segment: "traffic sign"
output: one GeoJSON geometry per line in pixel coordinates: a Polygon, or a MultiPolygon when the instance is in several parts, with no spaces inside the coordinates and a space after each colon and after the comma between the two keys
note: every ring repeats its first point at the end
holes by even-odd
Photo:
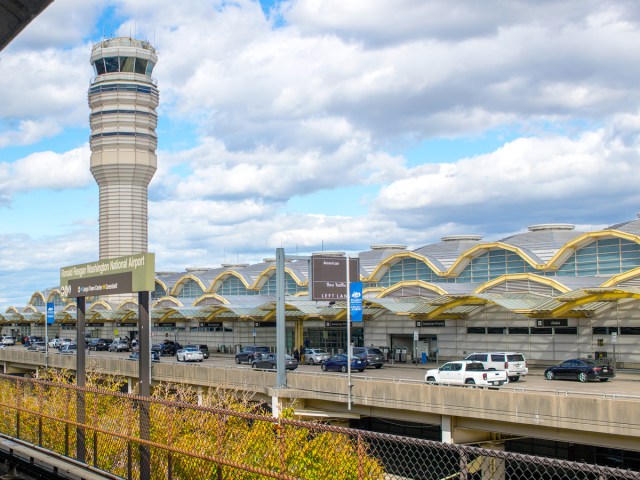
{"type": "Polygon", "coordinates": [[[51,325],[54,323],[55,319],[55,307],[53,302],[50,302],[46,304],[46,319],[47,325],[51,325]]]}

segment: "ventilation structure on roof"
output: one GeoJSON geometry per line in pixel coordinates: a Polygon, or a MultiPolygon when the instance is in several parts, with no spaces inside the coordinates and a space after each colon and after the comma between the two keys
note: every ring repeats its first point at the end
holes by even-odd
{"type": "Polygon", "coordinates": [[[371,250],[406,250],[407,246],[406,245],[394,244],[375,244],[377,245],[372,245],[370,246],[371,250]]]}
{"type": "Polygon", "coordinates": [[[532,232],[537,231],[553,231],[560,230],[569,231],[575,229],[575,225],[569,224],[541,224],[537,225],[532,225],[528,227],[528,230],[532,232]]]}
{"type": "Polygon", "coordinates": [[[443,242],[460,241],[478,241],[482,240],[482,236],[480,235],[448,235],[450,236],[445,236],[441,238],[442,243],[443,242]]]}

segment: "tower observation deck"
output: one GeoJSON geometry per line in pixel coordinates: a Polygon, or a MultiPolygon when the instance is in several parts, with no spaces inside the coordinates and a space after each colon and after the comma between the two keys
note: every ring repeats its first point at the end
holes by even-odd
{"type": "Polygon", "coordinates": [[[157,107],[159,102],[159,93],[151,72],[158,61],[155,49],[147,42],[125,37],[103,40],[93,46],[90,60],[95,74],[88,92],[91,134],[91,171],[99,187],[100,202],[99,225],[99,258],[104,259],[146,252],[148,243],[148,219],[147,214],[148,186],[157,168],[156,146],[157,107]]]}

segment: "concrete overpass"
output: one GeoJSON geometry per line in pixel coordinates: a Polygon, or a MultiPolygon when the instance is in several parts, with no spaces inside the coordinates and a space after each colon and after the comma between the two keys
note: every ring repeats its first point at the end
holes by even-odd
{"type": "Polygon", "coordinates": [[[46,8],[54,0],[3,0],[0,4],[0,51],[4,49],[26,26],[46,8]]]}
{"type": "MultiPolygon", "coordinates": [[[[640,451],[640,397],[576,394],[511,389],[491,390],[427,385],[421,382],[403,381],[356,376],[352,377],[352,408],[348,411],[348,388],[346,376],[299,372],[287,376],[287,389],[275,389],[276,376],[273,372],[236,368],[160,362],[152,366],[153,381],[188,384],[198,387],[222,386],[226,388],[254,393],[256,399],[272,403],[275,399],[296,400],[296,410],[304,414],[331,417],[335,419],[374,417],[441,426],[443,441],[454,443],[476,443],[485,445],[515,437],[529,437],[640,451]]],[[[44,354],[18,349],[0,350],[0,360],[3,372],[9,374],[29,373],[44,365],[44,354]]],[[[138,374],[138,363],[123,358],[88,356],[87,367],[100,373],[120,375],[128,379],[130,387],[135,384],[138,374]]],[[[76,356],[51,355],[48,366],[75,371],[76,356]]]]}

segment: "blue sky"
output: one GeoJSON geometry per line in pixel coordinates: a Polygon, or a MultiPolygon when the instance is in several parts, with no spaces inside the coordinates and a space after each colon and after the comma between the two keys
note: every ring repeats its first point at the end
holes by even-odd
{"type": "Polygon", "coordinates": [[[250,264],[272,255],[279,246],[301,254],[330,249],[356,253],[382,242],[416,248],[454,234],[478,234],[495,241],[539,223],[572,223],[579,230],[601,228],[636,217],[640,203],[635,175],[638,167],[640,6],[635,1],[558,0],[553,2],[459,1],[455,9],[446,1],[416,0],[373,2],[366,0],[185,0],[56,0],[0,54],[0,221],[0,308],[25,305],[33,292],[57,286],[60,266],[98,259],[98,188],[89,171],[87,90],[93,73],[88,61],[92,44],[107,35],[135,36],[153,42],[160,58],[154,73],[160,91],[158,169],[149,187],[149,250],[155,252],[158,271],[182,271],[188,267],[215,267],[230,259],[250,264]]]}

